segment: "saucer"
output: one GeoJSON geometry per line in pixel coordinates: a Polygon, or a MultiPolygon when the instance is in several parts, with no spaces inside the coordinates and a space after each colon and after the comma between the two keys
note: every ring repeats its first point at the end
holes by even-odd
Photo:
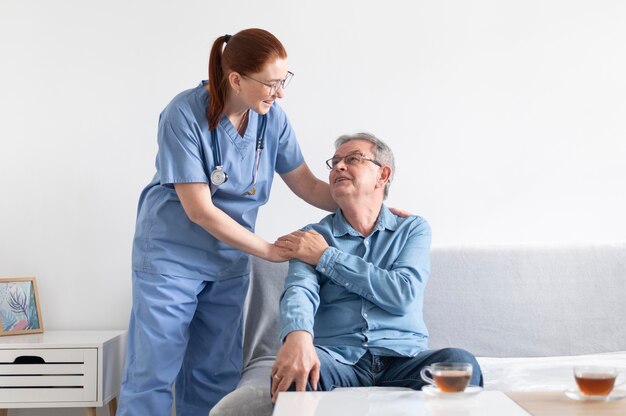
{"type": "Polygon", "coordinates": [[[613,390],[610,394],[605,396],[593,395],[585,395],[581,393],[578,389],[567,389],[564,393],[567,397],[574,400],[583,401],[614,401],[624,399],[626,396],[626,391],[622,390],[613,390]]]}
{"type": "Polygon", "coordinates": [[[421,389],[426,395],[434,397],[447,398],[465,398],[473,396],[481,392],[484,388],[477,386],[468,386],[464,391],[460,392],[442,392],[438,390],[438,388],[432,385],[426,385],[421,389]]]}

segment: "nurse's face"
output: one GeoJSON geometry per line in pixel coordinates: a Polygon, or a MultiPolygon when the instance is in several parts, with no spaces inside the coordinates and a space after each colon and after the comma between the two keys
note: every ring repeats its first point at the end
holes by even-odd
{"type": "Polygon", "coordinates": [[[266,64],[261,72],[250,74],[242,75],[241,82],[241,98],[250,109],[262,115],[267,113],[275,100],[284,96],[284,87],[292,75],[287,69],[287,61],[279,58],[266,64]]]}

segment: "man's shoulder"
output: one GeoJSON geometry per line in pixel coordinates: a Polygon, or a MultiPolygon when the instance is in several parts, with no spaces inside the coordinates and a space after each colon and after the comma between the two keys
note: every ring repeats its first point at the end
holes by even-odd
{"type": "Polygon", "coordinates": [[[334,219],[337,214],[336,212],[328,215],[322,218],[319,222],[315,223],[311,223],[303,227],[301,231],[305,231],[312,230],[321,233],[332,230],[334,219]]]}
{"type": "Polygon", "coordinates": [[[430,225],[428,221],[422,216],[413,214],[406,217],[399,216],[390,211],[387,207],[384,206],[385,218],[388,228],[395,229],[405,228],[412,229],[425,229],[430,230],[430,225]]]}
{"type": "Polygon", "coordinates": [[[404,227],[408,228],[411,232],[411,234],[427,235],[431,235],[431,228],[429,222],[424,218],[420,216],[416,215],[412,215],[406,218],[402,218],[399,227],[404,227]]]}
{"type": "Polygon", "coordinates": [[[423,217],[418,215],[411,215],[407,217],[399,217],[400,224],[401,223],[405,223],[409,224],[413,226],[429,226],[429,222],[423,217]]]}

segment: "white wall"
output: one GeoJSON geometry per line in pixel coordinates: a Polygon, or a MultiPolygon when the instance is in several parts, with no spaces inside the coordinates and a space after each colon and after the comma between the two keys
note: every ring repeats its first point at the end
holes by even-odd
{"type": "MultiPolygon", "coordinates": [[[[626,3],[617,0],[453,1],[252,1],[0,0],[0,250],[0,276],[37,276],[46,329],[126,328],[130,304],[130,254],[136,204],[140,191],[153,175],[158,113],[175,94],[205,79],[209,49],[215,37],[249,27],[264,27],[282,39],[289,53],[289,67],[296,75],[281,105],[286,109],[297,132],[308,163],[318,176],[327,177],[323,161],[333,154],[332,142],[339,134],[365,130],[385,139],[396,153],[398,169],[388,204],[422,215],[432,223],[435,244],[569,243],[615,241],[626,239],[626,162],[626,3]]],[[[261,210],[257,232],[271,240],[324,215],[293,197],[278,178],[270,204],[261,210]]],[[[47,414],[33,410],[16,414],[47,414]]]]}

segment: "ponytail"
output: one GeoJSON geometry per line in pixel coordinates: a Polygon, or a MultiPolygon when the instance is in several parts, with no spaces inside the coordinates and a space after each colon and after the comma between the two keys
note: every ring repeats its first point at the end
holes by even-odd
{"type": "Polygon", "coordinates": [[[227,89],[222,66],[222,51],[227,39],[229,39],[231,35],[226,35],[216,39],[213,45],[210,53],[208,73],[209,73],[209,82],[210,102],[207,116],[209,123],[209,131],[216,128],[225,104],[225,98],[227,89]]]}

